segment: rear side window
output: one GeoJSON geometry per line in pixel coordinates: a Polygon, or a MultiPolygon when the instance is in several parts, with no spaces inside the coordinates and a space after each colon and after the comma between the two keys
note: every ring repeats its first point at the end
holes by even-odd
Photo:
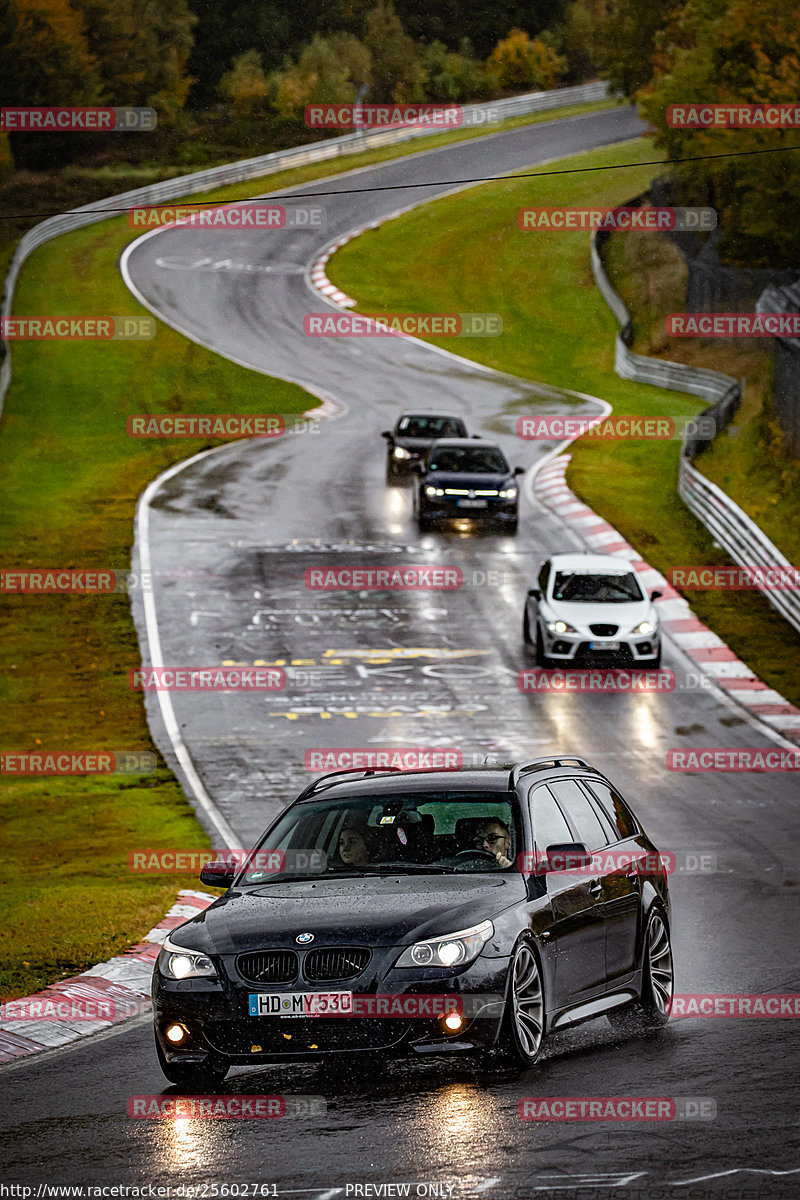
{"type": "Polygon", "coordinates": [[[531,792],[529,799],[534,838],[539,851],[544,851],[549,845],[569,843],[573,840],[570,828],[555,800],[546,786],[540,785],[531,792]]]}
{"type": "Polygon", "coordinates": [[[602,848],[609,844],[609,838],[600,819],[594,810],[591,801],[575,779],[563,779],[558,781],[548,784],[559,803],[574,825],[577,833],[577,840],[583,843],[592,851],[602,848]]]}
{"type": "Polygon", "coordinates": [[[608,784],[594,780],[584,780],[585,785],[598,799],[621,840],[633,836],[638,832],[638,828],[632,815],[620,796],[608,784]]]}

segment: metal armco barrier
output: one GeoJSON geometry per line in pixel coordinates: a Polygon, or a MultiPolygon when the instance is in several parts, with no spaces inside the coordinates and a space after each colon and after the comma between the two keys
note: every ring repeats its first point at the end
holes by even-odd
{"type": "MultiPolygon", "coordinates": [[[[601,258],[601,249],[610,234],[607,230],[596,230],[591,237],[591,265],[595,280],[604,298],[622,327],[615,339],[615,371],[621,377],[715,400],[701,415],[712,418],[717,433],[731,422],[741,400],[741,388],[737,381],[726,375],[712,370],[692,368],[684,364],[654,359],[633,353],[629,348],[633,338],[632,320],[625,304],[612,287],[601,258]]],[[[684,434],[679,463],[678,492],[684,503],[738,566],[788,567],[792,565],[750,517],[721,489],[705,477],[693,464],[695,456],[710,445],[712,439],[684,434]]],[[[760,588],[762,593],[779,613],[800,632],[800,592],[760,588]]],[[[619,207],[637,206],[644,199],[639,196],[619,207]]]]}
{"type": "MultiPolygon", "coordinates": [[[[129,207],[157,205],[226,185],[236,184],[294,168],[442,132],[440,128],[409,127],[372,132],[359,131],[298,148],[292,148],[174,178],[96,201],[65,214],[43,220],[22,237],[9,266],[5,280],[0,315],[10,317],[15,285],[22,265],[34,250],[61,234],[101,221],[120,216],[120,212],[103,211],[110,207],[123,210],[129,207]]],[[[495,121],[562,107],[570,107],[605,99],[610,95],[609,84],[600,82],[542,92],[529,93],[500,101],[463,106],[463,128],[491,129],[495,121]],[[493,118],[491,123],[479,118],[488,112],[493,118]]],[[[3,360],[0,366],[0,409],[11,378],[10,356],[7,344],[3,343],[3,360]]]]}

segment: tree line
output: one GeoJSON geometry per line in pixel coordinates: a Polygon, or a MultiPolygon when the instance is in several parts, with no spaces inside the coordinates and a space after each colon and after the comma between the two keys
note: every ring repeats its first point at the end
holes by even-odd
{"type": "MultiPolygon", "coordinates": [[[[721,247],[731,261],[756,266],[800,263],[800,229],[794,217],[800,172],[800,129],[671,129],[666,116],[670,104],[797,102],[800,95],[800,40],[796,0],[675,0],[663,7],[646,0],[496,0],[480,7],[467,0],[325,0],[159,0],[5,0],[0,10],[0,104],[5,105],[136,105],[156,108],[161,136],[170,130],[181,143],[178,162],[192,163],[192,151],[210,129],[225,130],[229,145],[253,143],[253,154],[312,135],[303,127],[303,108],[310,103],[348,103],[360,96],[369,102],[472,101],[603,77],[640,108],[670,160],[686,160],[670,167],[677,203],[710,205],[718,210],[724,231],[721,247]]],[[[10,144],[18,165],[36,165],[36,135],[15,134],[10,144]]],[[[48,134],[48,153],[64,161],[79,151],[73,135],[48,134]]]]}

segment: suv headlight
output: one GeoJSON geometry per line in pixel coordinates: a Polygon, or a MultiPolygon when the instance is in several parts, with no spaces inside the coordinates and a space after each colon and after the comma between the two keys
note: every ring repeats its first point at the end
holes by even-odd
{"type": "Polygon", "coordinates": [[[397,445],[394,449],[393,454],[394,458],[402,460],[409,459],[411,456],[408,450],[397,445]]]}
{"type": "Polygon", "coordinates": [[[500,491],[498,494],[501,499],[516,499],[518,495],[518,487],[515,485],[511,485],[500,491]]]}
{"type": "Polygon", "coordinates": [[[177,980],[196,977],[216,977],[217,971],[211,959],[205,954],[187,950],[171,942],[169,938],[165,938],[158,960],[158,970],[168,978],[177,980]]]}
{"type": "Polygon", "coordinates": [[[425,486],[425,494],[428,496],[444,496],[444,489],[435,487],[430,485],[425,486]]]}
{"type": "Polygon", "coordinates": [[[654,633],[657,627],[655,623],[645,620],[635,627],[631,632],[635,635],[646,635],[654,633]]]}
{"type": "Polygon", "coordinates": [[[550,632],[559,634],[572,633],[577,633],[576,629],[568,623],[562,620],[547,621],[547,627],[550,632]]]}
{"type": "Polygon", "coordinates": [[[406,948],[394,965],[398,968],[434,967],[447,968],[464,965],[475,959],[494,932],[493,923],[488,920],[476,926],[447,936],[422,941],[406,948]]]}

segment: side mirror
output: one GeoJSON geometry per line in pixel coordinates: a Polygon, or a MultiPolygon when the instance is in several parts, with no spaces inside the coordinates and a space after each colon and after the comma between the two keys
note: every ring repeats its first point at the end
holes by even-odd
{"type": "Polygon", "coordinates": [[[391,440],[393,435],[389,430],[382,431],[380,436],[385,439],[391,440]]]}
{"type": "Polygon", "coordinates": [[[528,589],[527,594],[530,597],[534,598],[540,602],[542,598],[542,594],[541,590],[537,587],[533,587],[528,589]]]}
{"type": "Polygon", "coordinates": [[[420,461],[416,461],[412,463],[411,468],[412,473],[421,477],[425,472],[424,464],[420,461]]]}
{"type": "Polygon", "coordinates": [[[663,593],[659,590],[653,590],[650,594],[650,600],[654,601],[662,597],[663,593]]]}
{"type": "Polygon", "coordinates": [[[521,466],[514,467],[513,475],[517,476],[525,474],[525,468],[521,466]]]}
{"type": "Polygon", "coordinates": [[[204,865],[200,874],[200,881],[209,886],[220,888],[227,888],[231,886],[236,873],[233,867],[224,862],[209,862],[204,865]]]}
{"type": "Polygon", "coordinates": [[[584,843],[563,843],[548,846],[546,850],[547,866],[547,871],[558,872],[571,871],[591,864],[591,854],[584,843]]]}

